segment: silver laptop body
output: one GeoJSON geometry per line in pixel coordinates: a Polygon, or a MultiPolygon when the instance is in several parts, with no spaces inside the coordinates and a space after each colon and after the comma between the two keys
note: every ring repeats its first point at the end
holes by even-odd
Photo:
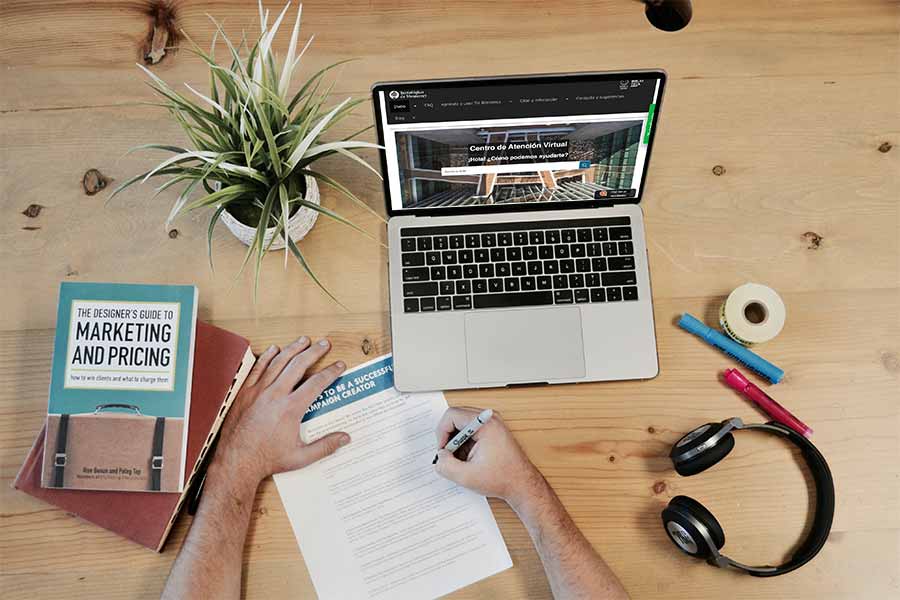
{"type": "Polygon", "coordinates": [[[662,70],[381,83],[372,87],[383,168],[388,211],[389,285],[395,386],[402,391],[415,391],[650,378],[657,376],[658,365],[643,216],[639,205],[665,81],[662,70]]]}

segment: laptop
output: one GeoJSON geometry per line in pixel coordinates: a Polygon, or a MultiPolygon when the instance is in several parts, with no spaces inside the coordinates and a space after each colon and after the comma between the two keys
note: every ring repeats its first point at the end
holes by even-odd
{"type": "Polygon", "coordinates": [[[666,79],[664,71],[492,77],[377,83],[372,90],[388,214],[389,282],[395,385],[401,391],[416,391],[651,378],[659,373],[644,226],[640,205],[666,79]]]}

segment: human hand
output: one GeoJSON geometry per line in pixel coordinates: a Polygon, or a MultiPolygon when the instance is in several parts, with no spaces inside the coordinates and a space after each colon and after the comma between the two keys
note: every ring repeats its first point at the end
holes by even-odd
{"type": "Polygon", "coordinates": [[[331,433],[310,444],[302,443],[299,433],[300,422],[307,408],[345,369],[344,363],[338,361],[311,375],[298,387],[310,368],[330,350],[330,343],[324,339],[314,344],[304,335],[280,351],[277,346],[271,346],[259,356],[235,401],[222,430],[215,461],[224,464],[231,477],[247,478],[254,485],[271,474],[302,468],[331,454],[350,441],[349,434],[341,432],[331,433]]]}
{"type": "Polygon", "coordinates": [[[463,408],[450,407],[445,413],[435,429],[439,449],[435,469],[441,476],[483,495],[504,499],[514,507],[545,483],[541,474],[528,458],[497,413],[474,434],[466,460],[460,460],[443,448],[449,439],[481,413],[481,409],[467,407],[463,408]]]}

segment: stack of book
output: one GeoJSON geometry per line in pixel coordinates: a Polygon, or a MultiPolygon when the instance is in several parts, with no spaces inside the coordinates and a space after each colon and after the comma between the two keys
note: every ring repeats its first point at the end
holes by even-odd
{"type": "Polygon", "coordinates": [[[255,360],[246,339],[197,320],[197,290],[195,286],[65,283],[61,284],[47,418],[15,480],[15,488],[152,549],[160,551],[179,512],[194,487],[222,423],[255,360]]]}

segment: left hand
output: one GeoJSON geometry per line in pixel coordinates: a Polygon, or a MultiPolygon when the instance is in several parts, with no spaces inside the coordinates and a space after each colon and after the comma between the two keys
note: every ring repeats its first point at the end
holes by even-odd
{"type": "Polygon", "coordinates": [[[302,443],[299,433],[300,422],[309,405],[346,369],[345,364],[339,361],[306,377],[308,370],[330,350],[330,343],[324,339],[312,344],[307,336],[303,336],[281,350],[273,345],[260,355],[242,387],[223,427],[214,461],[224,465],[231,476],[246,479],[255,484],[271,474],[302,468],[333,453],[340,447],[350,442],[350,436],[343,432],[331,433],[310,444],[302,443]]]}

